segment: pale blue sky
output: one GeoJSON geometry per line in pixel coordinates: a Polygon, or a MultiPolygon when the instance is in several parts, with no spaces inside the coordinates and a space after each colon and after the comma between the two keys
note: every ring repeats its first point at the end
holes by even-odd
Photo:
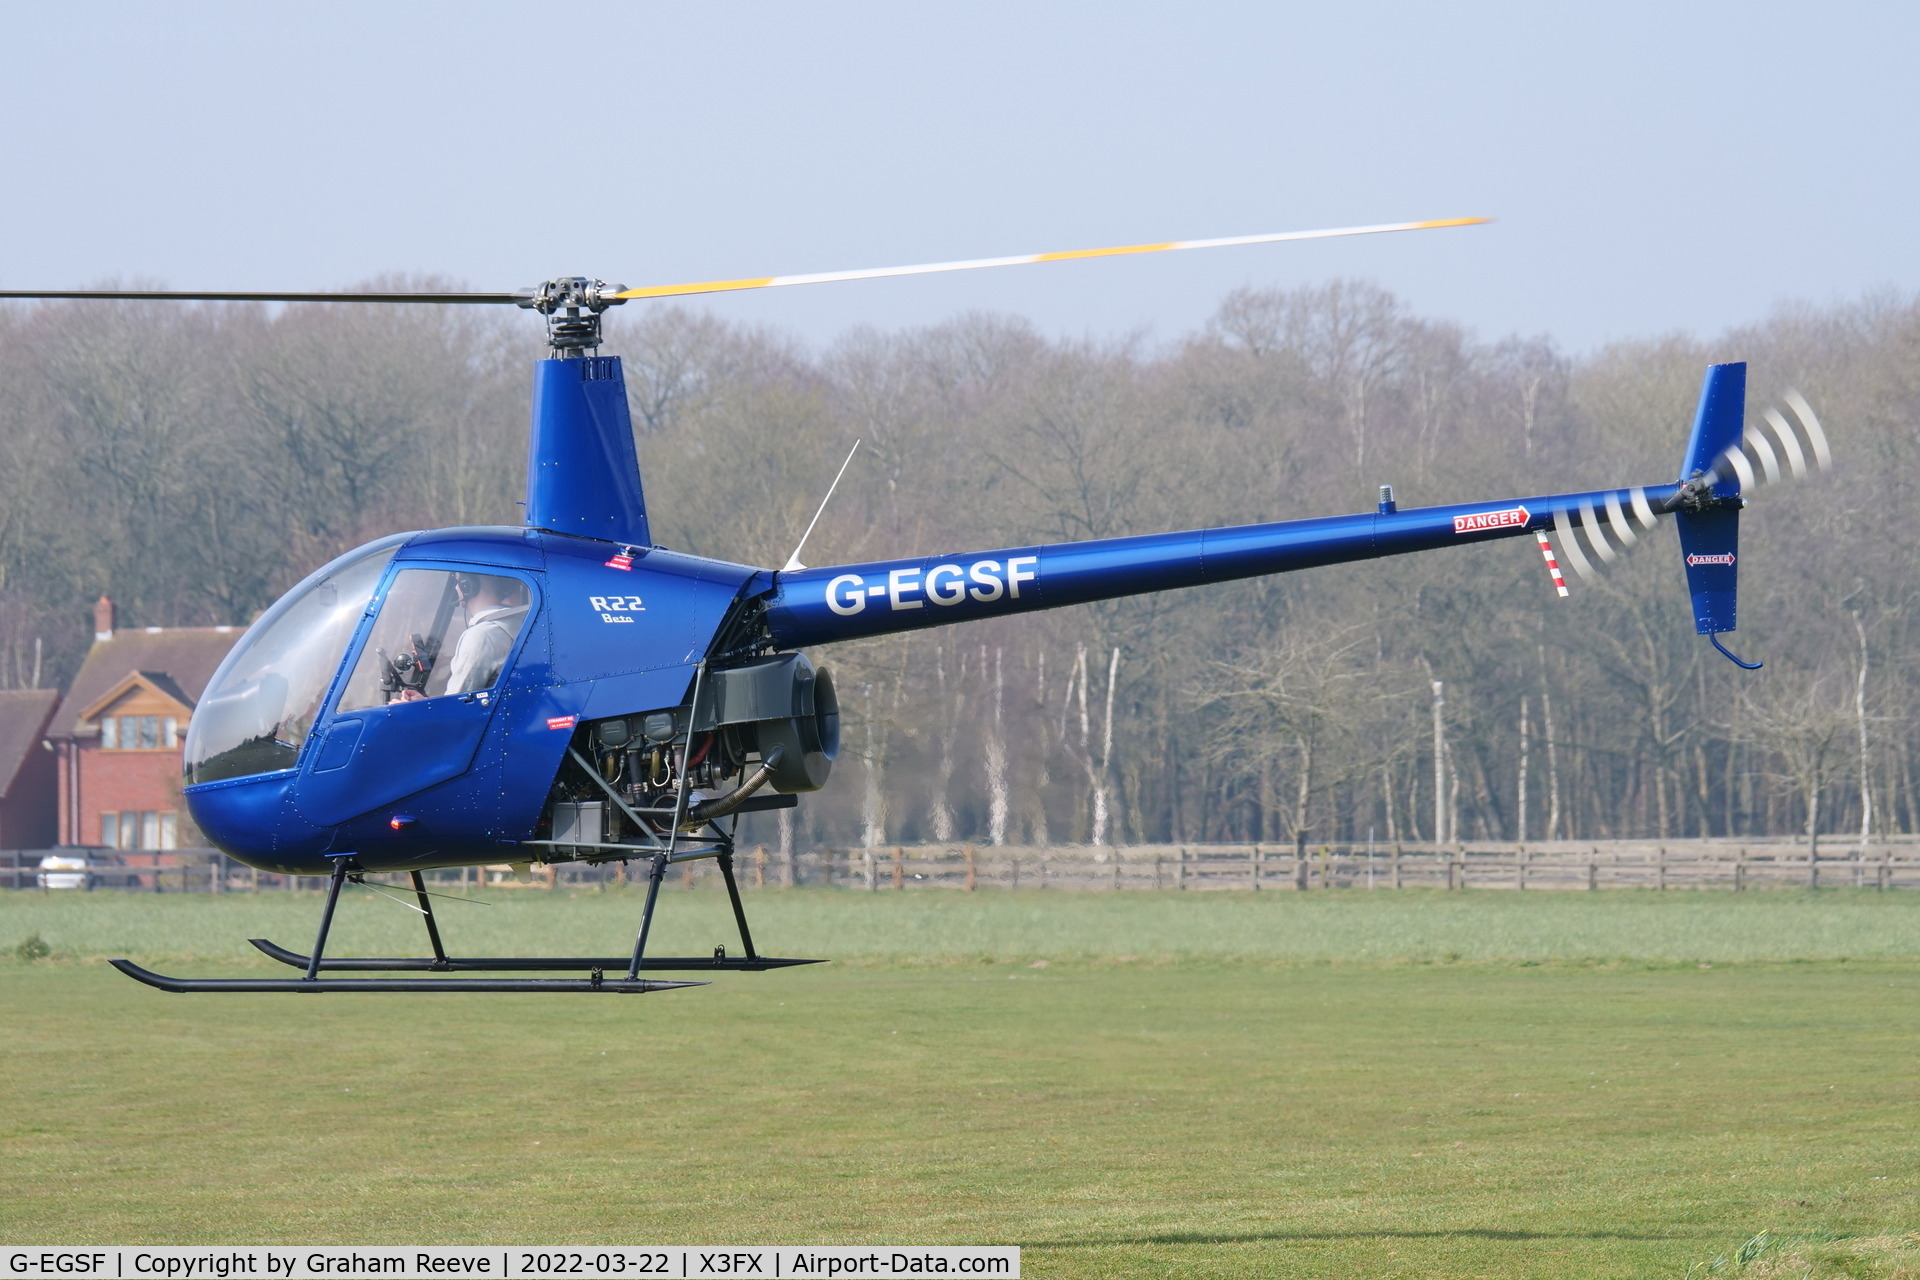
{"type": "Polygon", "coordinates": [[[136,278],[182,288],[327,288],[390,272],[436,273],[491,290],[579,272],[634,285],[1486,213],[1493,227],[786,290],[707,302],[714,312],[824,342],[854,323],[900,326],[985,307],[1029,316],[1050,332],[1175,336],[1203,320],[1228,288],[1363,276],[1486,335],[1547,333],[1577,352],[1618,336],[1726,329],[1793,297],[1828,302],[1880,286],[1920,290],[1920,165],[1920,5],[1696,3],[1649,4],[604,4],[14,4],[1,11],[0,280],[8,287],[62,287],[136,278]]]}

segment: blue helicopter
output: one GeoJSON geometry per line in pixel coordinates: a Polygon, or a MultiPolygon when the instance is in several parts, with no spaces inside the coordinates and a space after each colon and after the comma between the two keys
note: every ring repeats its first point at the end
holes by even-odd
{"type": "Polygon", "coordinates": [[[754,945],[733,873],[739,815],[790,806],[827,782],[840,745],[840,710],[831,675],[800,651],[809,646],[1286,571],[1533,535],[1563,596],[1555,539],[1580,574],[1593,571],[1581,544],[1608,561],[1665,515],[1676,519],[1697,630],[1735,661],[1718,637],[1735,629],[1739,519],[1746,489],[1830,461],[1826,440],[1810,407],[1789,395],[1797,426],[1770,410],[1766,430],[1745,425],[1745,364],[1710,366],[1677,478],[1668,483],[1400,510],[1384,486],[1377,510],[1353,515],[813,568],[793,557],[778,571],[678,553],[652,543],[620,359],[598,355],[604,311],[632,300],[1152,252],[1470,225],[1486,219],[1456,219],[636,289],[568,277],[515,293],[190,293],[151,291],[0,292],[0,297],[512,304],[545,316],[550,355],[535,366],[524,526],[401,532],[352,550],[312,573],[259,616],[211,678],[186,734],[184,793],[195,822],[217,848],[258,869],[329,879],[317,937],[305,955],[256,938],[264,953],[303,972],[287,979],[175,979],[116,958],[120,971],[165,991],[644,992],[699,983],[645,978],[643,972],[769,969],[813,962],[761,955],[754,945]],[[422,871],[498,863],[621,860],[648,866],[646,901],[630,952],[604,957],[454,957],[444,948],[422,871]],[[743,954],[672,958],[646,954],[660,886],[667,867],[699,858],[717,862],[738,927],[743,954]],[[409,874],[433,954],[406,958],[328,958],[325,945],[343,886],[386,872],[409,874]],[[321,977],[344,970],[430,975],[349,979],[321,977]],[[571,978],[457,977],[528,972],[585,974],[571,978]]]}

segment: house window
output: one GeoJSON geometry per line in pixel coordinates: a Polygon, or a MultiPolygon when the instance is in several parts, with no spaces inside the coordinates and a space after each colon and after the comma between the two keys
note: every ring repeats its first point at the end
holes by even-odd
{"type": "Polygon", "coordinates": [[[100,722],[100,744],[103,749],[129,750],[179,749],[179,723],[176,717],[161,717],[156,715],[105,717],[100,722]]]}
{"type": "Polygon", "coordinates": [[[101,814],[101,843],[104,847],[126,850],[171,850],[177,848],[178,832],[177,814],[171,812],[143,811],[124,811],[101,814]]]}

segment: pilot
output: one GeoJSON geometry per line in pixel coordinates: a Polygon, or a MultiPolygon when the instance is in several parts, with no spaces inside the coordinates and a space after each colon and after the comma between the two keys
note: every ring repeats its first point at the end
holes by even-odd
{"type": "Polygon", "coordinates": [[[530,605],[525,585],[515,579],[491,575],[458,574],[454,581],[467,615],[467,625],[457,641],[452,659],[446,693],[454,694],[490,688],[498,680],[530,605]]]}

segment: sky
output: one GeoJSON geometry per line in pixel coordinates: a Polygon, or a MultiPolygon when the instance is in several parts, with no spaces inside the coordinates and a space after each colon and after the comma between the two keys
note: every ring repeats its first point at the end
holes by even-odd
{"type": "Polygon", "coordinates": [[[1833,303],[1879,288],[1920,291],[1920,144],[1920,5],[1831,3],[1381,4],[1173,3],[450,4],[66,3],[1,9],[0,289],[139,283],[185,289],[327,289],[403,273],[499,291],[578,273],[633,286],[1407,220],[1491,215],[1491,226],[735,294],[699,304],[725,319],[781,328],[818,347],[856,325],[898,328],[983,309],[1026,316],[1050,334],[1170,341],[1202,324],[1228,290],[1364,278],[1486,337],[1547,335],[1575,354],[1621,338],[1725,331],[1793,300],[1833,303]]]}

